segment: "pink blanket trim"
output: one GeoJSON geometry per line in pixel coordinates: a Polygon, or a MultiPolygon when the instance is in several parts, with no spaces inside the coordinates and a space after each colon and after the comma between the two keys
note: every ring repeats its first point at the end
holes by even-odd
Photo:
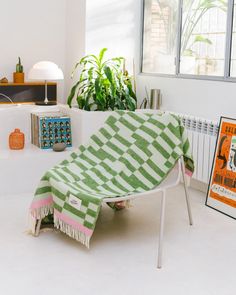
{"type": "Polygon", "coordinates": [[[185,174],[191,177],[192,177],[193,173],[193,172],[185,168],[185,174]]]}
{"type": "Polygon", "coordinates": [[[37,209],[44,206],[51,204],[53,204],[53,200],[52,196],[50,196],[46,198],[41,200],[37,200],[32,202],[30,208],[32,210],[37,209]]]}
{"type": "MultiPolygon", "coordinates": [[[[57,218],[61,220],[67,224],[73,227],[73,228],[82,232],[87,236],[91,237],[93,232],[93,230],[87,228],[78,222],[74,220],[70,217],[65,214],[60,212],[55,209],[54,210],[54,215],[58,217],[57,218]]],[[[30,207],[31,211],[32,211],[41,207],[54,204],[53,203],[53,198],[54,197],[50,196],[46,198],[41,200],[34,201],[32,202],[30,207]]]]}
{"type": "Polygon", "coordinates": [[[70,217],[65,214],[60,212],[55,209],[54,210],[54,215],[59,219],[63,221],[67,224],[71,226],[75,229],[80,231],[84,233],[85,235],[90,237],[92,235],[93,231],[94,230],[89,229],[82,225],[78,222],[74,220],[70,217]]]}

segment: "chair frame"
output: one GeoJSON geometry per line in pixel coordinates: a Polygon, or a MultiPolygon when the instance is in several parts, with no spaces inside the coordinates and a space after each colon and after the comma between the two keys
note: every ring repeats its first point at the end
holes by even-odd
{"type": "Polygon", "coordinates": [[[155,189],[142,193],[135,194],[123,197],[111,198],[107,198],[103,199],[104,204],[105,203],[110,202],[116,201],[114,202],[129,200],[144,196],[145,195],[153,194],[161,192],[162,194],[161,202],[160,219],[159,232],[158,251],[157,268],[161,268],[162,266],[163,241],[164,227],[165,215],[166,197],[166,193],[167,189],[177,186],[180,182],[182,177],[183,182],[186,201],[189,220],[189,224],[193,226],[193,221],[191,208],[189,195],[186,175],[185,170],[185,166],[183,156],[181,156],[178,161],[177,163],[178,169],[178,176],[174,182],[167,185],[161,185],[156,187],[155,189]]]}
{"type": "MultiPolygon", "coordinates": [[[[169,183],[166,185],[162,185],[162,183],[154,189],[143,193],[139,193],[126,196],[122,197],[106,198],[103,199],[103,203],[113,202],[117,202],[121,201],[130,200],[147,195],[161,192],[162,195],[161,202],[160,216],[159,233],[158,249],[157,268],[162,268],[163,241],[164,227],[165,215],[166,199],[166,195],[167,189],[177,186],[180,182],[182,177],[184,188],[186,202],[189,220],[189,224],[193,226],[193,221],[190,203],[187,181],[183,156],[181,156],[177,162],[178,170],[178,175],[176,179],[173,183],[169,183]]],[[[35,227],[35,231],[34,236],[38,236],[39,234],[41,224],[41,220],[37,220],[35,227]]],[[[167,177],[166,179],[168,179],[168,175],[167,177]]]]}

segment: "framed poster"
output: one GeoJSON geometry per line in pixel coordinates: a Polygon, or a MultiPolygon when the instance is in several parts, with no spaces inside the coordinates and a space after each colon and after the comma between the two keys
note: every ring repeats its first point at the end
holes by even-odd
{"type": "Polygon", "coordinates": [[[206,201],[206,205],[235,219],[236,219],[236,119],[233,119],[225,117],[221,117],[218,135],[216,145],[212,168],[210,180],[208,188],[207,196],[206,201]]]}

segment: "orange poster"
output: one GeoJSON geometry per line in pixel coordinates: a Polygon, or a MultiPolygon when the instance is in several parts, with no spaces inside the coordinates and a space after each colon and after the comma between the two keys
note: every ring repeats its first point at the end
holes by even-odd
{"type": "Polygon", "coordinates": [[[236,119],[232,119],[224,117],[221,117],[218,135],[213,162],[212,171],[207,194],[206,205],[231,217],[236,219],[236,119]]]}

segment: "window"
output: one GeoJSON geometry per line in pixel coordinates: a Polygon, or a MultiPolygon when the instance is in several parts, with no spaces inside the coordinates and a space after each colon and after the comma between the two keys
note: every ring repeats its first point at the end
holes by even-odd
{"type": "Polygon", "coordinates": [[[232,41],[231,56],[231,75],[232,77],[236,77],[236,1],[233,2],[235,2],[234,4],[233,21],[232,37],[232,41]]]}
{"type": "Polygon", "coordinates": [[[205,75],[224,76],[224,60],[226,36],[226,30],[227,8],[226,4],[224,5],[221,1],[183,0],[182,21],[181,46],[180,73],[198,75],[205,75]]]}
{"type": "Polygon", "coordinates": [[[225,79],[236,78],[236,0],[144,0],[143,46],[142,72],[147,73],[168,74],[182,76],[186,76],[209,77],[219,79],[225,79]]]}
{"type": "Polygon", "coordinates": [[[146,1],[145,9],[144,28],[143,56],[143,72],[175,74],[175,62],[177,39],[177,29],[178,7],[178,0],[168,1],[159,1],[154,0],[150,1],[146,1]]]}

